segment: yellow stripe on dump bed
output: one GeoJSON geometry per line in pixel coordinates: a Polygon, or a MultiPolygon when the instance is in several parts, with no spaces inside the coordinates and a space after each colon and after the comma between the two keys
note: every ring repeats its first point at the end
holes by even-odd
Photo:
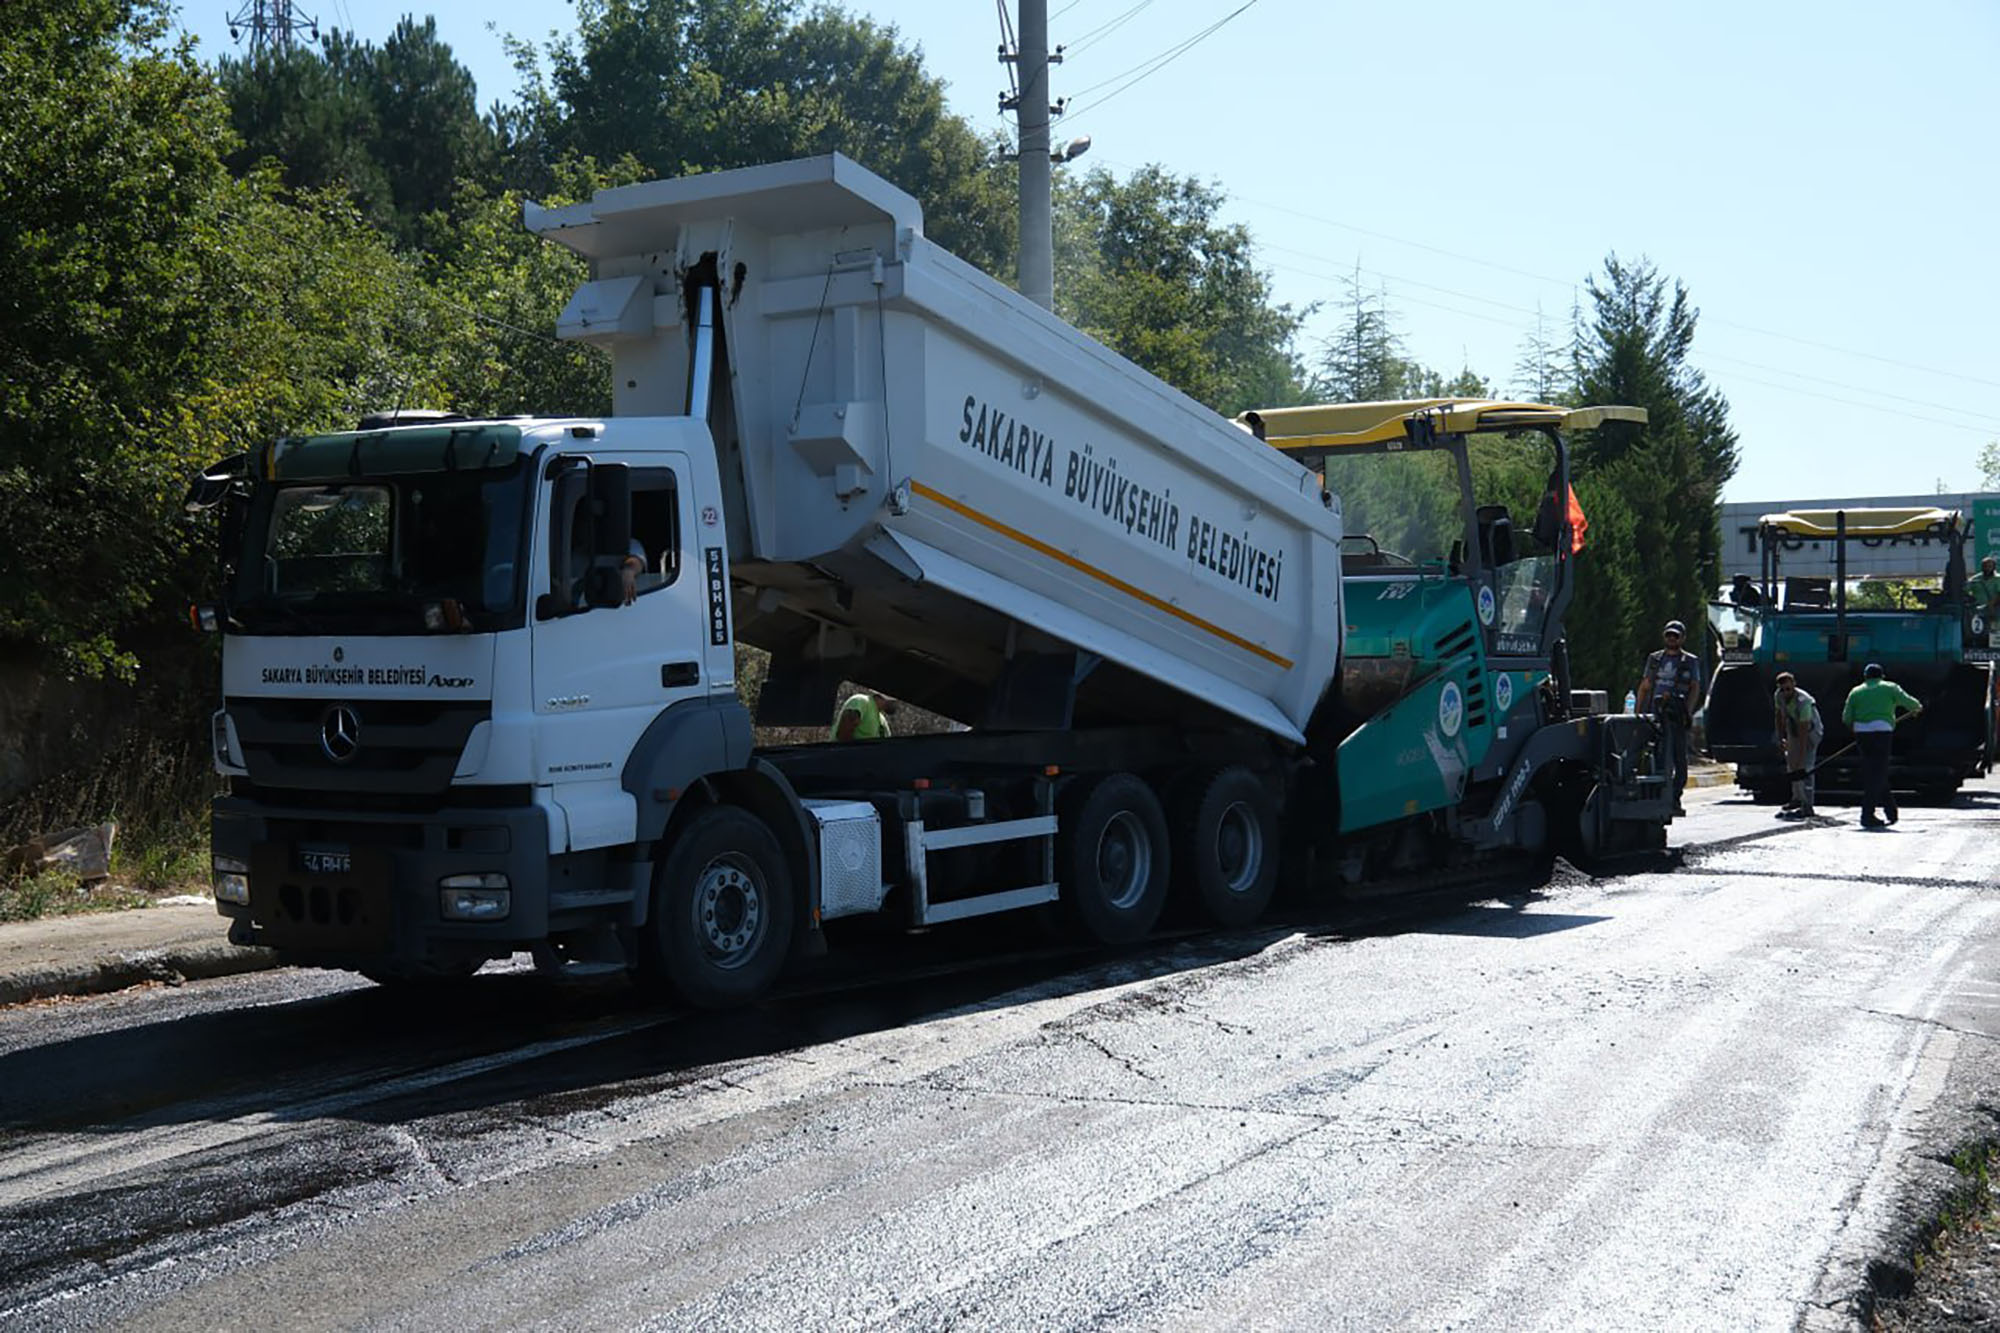
{"type": "Polygon", "coordinates": [[[912,480],[910,484],[914,493],[943,506],[993,532],[1029,548],[1144,603],[1270,662],[1284,670],[1291,670],[1293,662],[1100,569],[1090,565],[1049,544],[974,509],[920,482],[912,480]]]}

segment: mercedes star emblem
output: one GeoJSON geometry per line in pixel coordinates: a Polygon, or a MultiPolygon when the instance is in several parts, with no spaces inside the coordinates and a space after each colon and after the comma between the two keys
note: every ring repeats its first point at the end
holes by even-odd
{"type": "Polygon", "coordinates": [[[323,715],[321,729],[321,747],[328,758],[336,763],[345,763],[352,759],[358,750],[359,717],[352,708],[344,704],[331,706],[323,715]]]}

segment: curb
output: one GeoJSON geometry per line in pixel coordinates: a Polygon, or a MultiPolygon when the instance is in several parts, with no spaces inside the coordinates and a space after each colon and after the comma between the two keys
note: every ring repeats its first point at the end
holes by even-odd
{"type": "Polygon", "coordinates": [[[218,941],[102,955],[87,961],[29,969],[0,976],[0,1007],[60,996],[103,994],[151,982],[179,985],[184,982],[272,969],[280,965],[276,953],[268,949],[239,947],[218,941]]]}
{"type": "Polygon", "coordinates": [[[1688,776],[1688,787],[1712,787],[1730,785],[1735,782],[1735,773],[1732,767],[1718,767],[1710,769],[1692,769],[1688,776]]]}

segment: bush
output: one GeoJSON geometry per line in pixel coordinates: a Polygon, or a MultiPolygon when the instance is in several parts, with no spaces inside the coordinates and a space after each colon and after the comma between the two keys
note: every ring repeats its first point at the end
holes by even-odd
{"type": "Polygon", "coordinates": [[[71,872],[53,868],[39,871],[8,885],[0,885],[0,922],[27,921],[45,917],[130,908],[146,905],[149,900],[145,895],[129,889],[107,885],[94,889],[87,887],[71,872]]]}

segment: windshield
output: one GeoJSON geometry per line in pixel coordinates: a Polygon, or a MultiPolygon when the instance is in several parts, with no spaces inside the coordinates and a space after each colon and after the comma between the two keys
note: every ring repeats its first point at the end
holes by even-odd
{"type": "Polygon", "coordinates": [[[1496,570],[1497,603],[1495,628],[1502,635],[1539,637],[1542,633],[1548,607],[1558,588],[1557,559],[1551,555],[1522,557],[1496,570]]]}
{"type": "MultiPolygon", "coordinates": [[[[1359,543],[1349,551],[1364,550],[1383,564],[1454,565],[1463,562],[1468,527],[1458,449],[1442,447],[1326,456],[1323,467],[1327,487],[1342,498],[1344,530],[1359,543]]],[[[1470,531],[1482,541],[1482,564],[1494,570],[1513,560],[1552,554],[1560,516],[1553,509],[1556,455],[1553,444],[1538,431],[1510,433],[1481,432],[1465,437],[1463,453],[1475,512],[1470,531]]]]}
{"type": "Polygon", "coordinates": [[[348,480],[303,482],[262,488],[253,502],[230,610],[238,624],[254,633],[313,633],[352,630],[391,634],[503,629],[523,623],[521,580],[527,463],[519,459],[507,467],[348,480]]]}
{"type": "Polygon", "coordinates": [[[1342,500],[1344,530],[1356,545],[1344,549],[1359,549],[1359,543],[1369,542],[1385,567],[1442,563],[1466,531],[1456,457],[1446,450],[1328,457],[1324,464],[1326,486],[1342,500]]]}

